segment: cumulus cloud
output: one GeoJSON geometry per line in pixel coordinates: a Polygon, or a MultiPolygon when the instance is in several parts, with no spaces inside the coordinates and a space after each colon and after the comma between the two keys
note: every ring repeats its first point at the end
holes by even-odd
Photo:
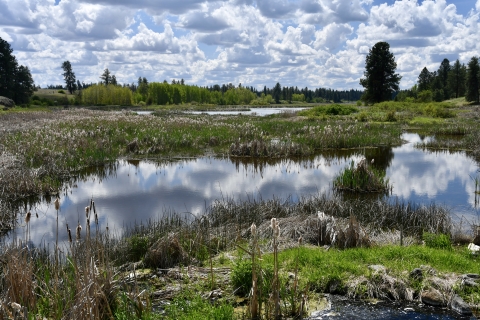
{"type": "Polygon", "coordinates": [[[343,89],[362,89],[357,81],[363,76],[365,56],[377,41],[388,41],[396,58],[398,71],[402,76],[401,89],[414,85],[423,66],[435,70],[444,58],[466,62],[480,51],[479,16],[480,0],[471,3],[471,8],[459,14],[455,3],[450,0],[419,1],[415,0],[403,0],[375,5],[372,0],[100,0],[0,0],[0,37],[11,44],[20,63],[29,66],[37,83],[43,85],[64,82],[58,68],[64,60],[70,60],[76,73],[80,75],[82,80],[96,82],[105,67],[113,68],[120,82],[134,82],[140,76],[146,76],[151,82],[182,78],[198,85],[229,82],[261,87],[279,82],[289,85],[343,89]]]}

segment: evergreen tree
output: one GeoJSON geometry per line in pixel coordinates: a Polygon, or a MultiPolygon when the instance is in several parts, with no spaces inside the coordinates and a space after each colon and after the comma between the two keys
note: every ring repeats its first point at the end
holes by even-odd
{"type": "Polygon", "coordinates": [[[73,93],[76,89],[76,78],[74,73],[72,69],[71,63],[67,60],[62,63],[62,68],[64,71],[63,75],[66,85],[66,87],[70,94],[74,94],[73,93]]]}
{"type": "Polygon", "coordinates": [[[104,71],[104,72],[100,77],[100,79],[104,80],[102,82],[107,86],[111,83],[112,79],[112,76],[108,68],[107,67],[104,71]]]}
{"type": "Polygon", "coordinates": [[[478,103],[479,101],[480,79],[479,80],[480,74],[479,57],[472,57],[467,66],[466,87],[466,101],[472,101],[478,103]]]}
{"type": "Polygon", "coordinates": [[[277,83],[274,88],[272,94],[273,98],[277,104],[281,102],[280,101],[282,91],[280,83],[277,82],[277,83]]]}
{"type": "Polygon", "coordinates": [[[379,42],[370,49],[369,53],[366,57],[365,67],[366,69],[364,73],[365,78],[360,79],[360,84],[366,89],[363,98],[365,101],[375,103],[391,99],[392,93],[399,90],[399,83],[401,79],[401,75],[394,73],[397,65],[393,54],[389,52],[390,47],[387,42],[379,42]]]}
{"type": "Polygon", "coordinates": [[[448,86],[449,90],[456,99],[465,95],[466,70],[466,66],[464,64],[460,64],[458,58],[450,70],[448,77],[448,86]]]}
{"type": "Polygon", "coordinates": [[[13,100],[18,104],[28,103],[30,97],[33,93],[35,87],[29,68],[21,65],[19,66],[15,56],[12,54],[13,50],[8,42],[0,38],[0,96],[4,96],[13,100]]]}
{"type": "Polygon", "coordinates": [[[451,66],[449,60],[445,58],[441,63],[441,64],[437,72],[437,76],[439,81],[439,83],[444,94],[443,96],[443,100],[446,100],[450,98],[450,91],[448,85],[448,77],[451,70],[451,66]]]}
{"type": "Polygon", "coordinates": [[[417,84],[418,82],[418,92],[424,91],[433,89],[432,88],[432,84],[435,77],[435,73],[431,72],[430,73],[426,67],[424,67],[418,77],[417,84]]]}

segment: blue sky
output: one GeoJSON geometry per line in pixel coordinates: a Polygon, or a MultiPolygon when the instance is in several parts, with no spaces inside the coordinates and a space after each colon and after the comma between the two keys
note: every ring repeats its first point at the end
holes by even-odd
{"type": "Polygon", "coordinates": [[[0,0],[0,37],[10,43],[19,62],[29,67],[35,82],[40,85],[63,84],[61,65],[64,60],[70,61],[78,80],[86,82],[97,82],[104,69],[109,68],[121,84],[135,82],[140,77],[145,77],[151,82],[183,78],[187,84],[208,85],[228,83],[247,85],[261,88],[265,85],[272,87],[277,81],[283,85],[314,88],[321,87],[337,89],[362,89],[358,80],[363,76],[365,57],[371,47],[378,41],[389,41],[397,62],[397,72],[402,75],[401,88],[406,89],[414,85],[421,70],[426,67],[431,71],[437,70],[444,57],[453,62],[458,58],[463,64],[480,53],[480,0],[383,1],[375,0],[104,0],[0,0]]]}

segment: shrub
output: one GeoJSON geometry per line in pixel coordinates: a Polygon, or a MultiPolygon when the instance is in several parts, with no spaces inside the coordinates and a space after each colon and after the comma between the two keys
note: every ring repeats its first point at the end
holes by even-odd
{"type": "Polygon", "coordinates": [[[65,91],[63,90],[59,90],[58,93],[63,94],[65,94],[65,91]]]}
{"type": "Polygon", "coordinates": [[[390,110],[386,115],[385,121],[388,122],[395,122],[397,121],[396,114],[395,110],[390,110]]]}
{"type": "Polygon", "coordinates": [[[432,233],[424,232],[422,236],[424,242],[427,247],[441,249],[452,249],[450,237],[445,234],[436,234],[432,233]]]}
{"type": "Polygon", "coordinates": [[[131,259],[134,261],[138,261],[142,259],[144,257],[148,250],[149,246],[149,242],[147,238],[143,236],[135,235],[128,239],[128,251],[131,255],[131,259]]]}
{"type": "Polygon", "coordinates": [[[360,111],[355,107],[351,105],[344,105],[334,104],[332,105],[323,105],[312,107],[314,108],[304,110],[299,112],[299,115],[308,116],[312,116],[319,117],[327,115],[349,115],[360,111]]]}
{"type": "MultiPolygon", "coordinates": [[[[247,259],[239,259],[234,265],[232,269],[231,276],[231,282],[234,289],[238,295],[244,296],[248,295],[252,287],[252,264],[251,260],[247,259]]],[[[273,268],[270,264],[269,266],[262,266],[258,268],[258,274],[257,278],[259,282],[259,287],[261,288],[261,292],[266,295],[271,291],[271,287],[273,278],[273,268]]]]}

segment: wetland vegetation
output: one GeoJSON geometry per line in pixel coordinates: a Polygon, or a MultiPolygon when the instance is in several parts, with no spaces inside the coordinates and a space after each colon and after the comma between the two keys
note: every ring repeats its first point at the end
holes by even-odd
{"type": "MultiPolygon", "coordinates": [[[[4,314],[13,316],[23,314],[57,318],[73,316],[98,318],[193,319],[200,313],[214,319],[246,318],[252,313],[252,275],[257,278],[256,312],[263,317],[272,317],[276,312],[294,317],[319,306],[323,293],[343,294],[352,298],[407,299],[417,300],[431,288],[458,294],[472,306],[477,306],[479,292],[462,284],[460,274],[479,273],[477,259],[464,247],[473,234],[463,234],[452,221],[447,208],[381,201],[348,200],[340,196],[320,195],[288,203],[285,199],[241,201],[226,200],[217,202],[203,217],[186,219],[174,214],[132,228],[120,238],[96,227],[94,212],[75,241],[76,225],[71,226],[72,242],[55,245],[54,250],[29,250],[22,244],[6,244],[2,260],[4,314]],[[425,265],[423,281],[404,274],[425,265]],[[280,229],[277,238],[270,227],[270,218],[276,218],[280,229]],[[382,264],[387,270],[379,275],[368,266],[382,264]],[[449,244],[438,247],[425,232],[443,239],[436,242],[449,244]],[[262,256],[252,272],[253,251],[262,256]],[[252,243],[251,223],[256,225],[256,242],[252,243]],[[321,249],[322,245],[334,246],[329,250],[321,249]]],[[[116,159],[168,159],[209,154],[234,157],[271,158],[299,157],[312,155],[321,150],[344,148],[366,148],[401,145],[401,132],[411,130],[435,136],[434,143],[427,141],[417,147],[463,150],[479,161],[479,148],[474,142],[479,133],[476,125],[479,115],[477,107],[452,103],[421,105],[390,102],[369,107],[326,106],[318,108],[335,112],[309,111],[260,117],[192,115],[165,110],[151,115],[139,115],[131,111],[101,111],[81,109],[11,110],[0,114],[3,129],[0,133],[3,225],[7,228],[12,218],[19,217],[10,201],[37,194],[61,195],[62,183],[85,167],[107,164],[116,159]],[[345,108],[359,112],[336,112],[345,108]]],[[[68,233],[61,224],[56,232],[68,233]]],[[[25,216],[22,223],[29,226],[25,216]]]]}

